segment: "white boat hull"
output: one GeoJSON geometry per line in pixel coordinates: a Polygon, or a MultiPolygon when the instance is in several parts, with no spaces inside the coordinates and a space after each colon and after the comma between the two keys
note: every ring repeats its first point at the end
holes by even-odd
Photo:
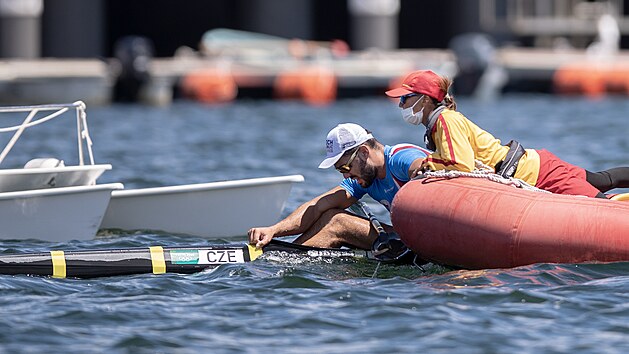
{"type": "Polygon", "coordinates": [[[29,190],[75,186],[85,186],[95,184],[98,177],[107,170],[111,170],[112,166],[109,164],[101,164],[97,165],[69,166],[49,168],[11,169],[0,170],[0,192],[24,191],[29,190]]]}
{"type": "Polygon", "coordinates": [[[144,230],[151,230],[213,238],[221,238],[245,235],[250,227],[270,225],[279,219],[293,183],[303,182],[304,178],[300,175],[285,176],[176,186],[114,191],[107,211],[101,225],[101,229],[144,230]]]}
{"type": "Polygon", "coordinates": [[[89,240],[95,236],[111,197],[112,190],[124,188],[120,183],[86,186],[80,186],[44,189],[0,193],[0,239],[38,239],[48,241],[89,240]]]}

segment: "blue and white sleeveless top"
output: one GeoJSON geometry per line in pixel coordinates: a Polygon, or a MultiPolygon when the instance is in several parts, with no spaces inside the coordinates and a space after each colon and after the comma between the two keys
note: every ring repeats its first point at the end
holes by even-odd
{"type": "Polygon", "coordinates": [[[387,173],[384,179],[375,178],[371,186],[364,188],[357,182],[350,178],[344,179],[340,184],[350,195],[358,199],[362,198],[365,194],[369,194],[373,199],[379,202],[383,205],[390,211],[391,204],[396,193],[404,184],[410,180],[408,174],[411,164],[417,159],[422,159],[428,156],[432,152],[418,146],[410,144],[399,144],[392,146],[385,145],[384,150],[386,170],[387,173]]]}

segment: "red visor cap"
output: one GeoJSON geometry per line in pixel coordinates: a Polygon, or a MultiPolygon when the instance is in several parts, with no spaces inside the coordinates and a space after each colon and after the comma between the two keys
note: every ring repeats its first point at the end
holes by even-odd
{"type": "Polygon", "coordinates": [[[439,101],[443,100],[446,94],[440,87],[441,77],[430,70],[420,70],[411,73],[404,78],[402,85],[402,87],[396,88],[385,92],[386,95],[390,97],[400,97],[412,93],[425,94],[439,101]]]}

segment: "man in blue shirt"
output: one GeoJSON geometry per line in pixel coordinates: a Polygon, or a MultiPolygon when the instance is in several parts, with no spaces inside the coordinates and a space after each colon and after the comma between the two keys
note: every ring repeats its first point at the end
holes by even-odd
{"type": "MultiPolygon", "coordinates": [[[[260,248],[269,243],[273,237],[302,234],[293,242],[316,247],[336,247],[347,246],[369,250],[378,236],[376,230],[371,228],[370,221],[345,210],[366,194],[382,204],[389,210],[394,197],[403,184],[409,181],[413,172],[420,167],[423,161],[431,152],[412,144],[400,144],[392,146],[384,145],[376,140],[371,133],[359,125],[352,123],[344,123],[337,126],[328,133],[326,140],[326,158],[318,168],[328,168],[334,166],[336,170],[343,174],[344,180],[336,187],[303,204],[287,217],[272,226],[251,228],[248,232],[250,243],[260,248]]],[[[384,224],[384,230],[389,233],[393,232],[392,226],[384,224]]]]}

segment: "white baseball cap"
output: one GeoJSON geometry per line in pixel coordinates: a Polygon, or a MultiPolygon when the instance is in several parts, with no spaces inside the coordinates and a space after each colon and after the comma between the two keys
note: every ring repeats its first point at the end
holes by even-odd
{"type": "Polygon", "coordinates": [[[347,151],[373,138],[372,134],[368,133],[364,128],[357,124],[351,123],[344,123],[338,125],[329,132],[326,139],[326,159],[322,161],[318,167],[321,168],[328,168],[334,165],[343,155],[347,151]]]}

